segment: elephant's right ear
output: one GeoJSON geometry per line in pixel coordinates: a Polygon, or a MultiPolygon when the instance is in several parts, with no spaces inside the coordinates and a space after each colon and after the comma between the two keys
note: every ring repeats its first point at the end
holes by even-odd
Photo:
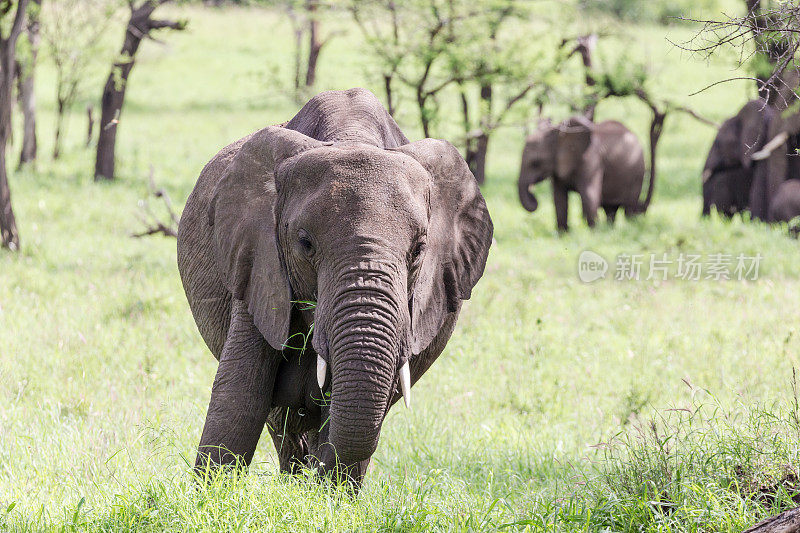
{"type": "Polygon", "coordinates": [[[288,337],[291,306],[291,290],[277,245],[275,219],[276,190],[275,185],[275,169],[281,162],[305,151],[325,144],[295,131],[277,127],[268,127],[251,135],[244,143],[226,169],[214,192],[209,208],[209,223],[213,228],[213,236],[218,263],[222,272],[222,281],[234,298],[245,301],[258,329],[273,348],[281,350],[288,337]]]}

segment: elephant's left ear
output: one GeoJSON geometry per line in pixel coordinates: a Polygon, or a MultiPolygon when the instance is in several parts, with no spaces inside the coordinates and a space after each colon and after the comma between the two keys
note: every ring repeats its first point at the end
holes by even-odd
{"type": "Polygon", "coordinates": [[[430,218],[425,248],[411,295],[412,353],[418,354],[428,347],[441,328],[448,314],[458,311],[460,300],[470,299],[472,289],[483,274],[493,234],[493,224],[476,180],[456,148],[445,140],[425,139],[395,149],[416,159],[427,171],[431,178],[430,201],[430,218]]]}

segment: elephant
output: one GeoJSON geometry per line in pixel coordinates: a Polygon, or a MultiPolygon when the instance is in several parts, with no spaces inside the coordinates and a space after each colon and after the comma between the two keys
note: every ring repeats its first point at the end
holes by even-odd
{"type": "Polygon", "coordinates": [[[266,127],[223,148],[202,170],[181,218],[178,234],[178,267],[189,305],[200,333],[218,364],[195,464],[196,473],[250,464],[265,421],[276,448],[281,471],[294,474],[304,465],[359,490],[389,408],[402,397],[410,406],[411,388],[442,352],[454,329],[461,306],[483,274],[493,234],[493,223],[475,179],[455,147],[444,140],[425,139],[411,143],[375,96],[366,89],[323,92],[311,98],[287,124],[266,127]]]}
{"type": "Polygon", "coordinates": [[[703,170],[703,216],[708,216],[714,207],[721,215],[730,216],[751,209],[754,177],[763,173],[765,165],[759,161],[756,155],[766,144],[769,128],[775,121],[779,114],[776,108],[767,104],[765,100],[758,99],[747,102],[735,116],[727,120],[721,125],[709,151],[703,170]]]}
{"type": "Polygon", "coordinates": [[[796,179],[788,179],[779,186],[769,208],[769,220],[775,222],[790,222],[796,217],[800,216],[800,180],[796,179]]]}
{"type": "Polygon", "coordinates": [[[782,185],[786,180],[800,179],[800,158],[797,154],[800,147],[800,113],[795,107],[776,114],[775,118],[771,121],[767,130],[767,141],[759,152],[755,153],[752,157],[760,162],[755,172],[750,194],[750,209],[753,219],[769,222],[775,221],[770,214],[772,203],[777,200],[782,185]]]}
{"type": "MultiPolygon", "coordinates": [[[[606,121],[595,124],[582,117],[573,117],[555,126],[545,121],[526,140],[518,183],[519,198],[524,208],[532,212],[538,208],[538,202],[530,187],[551,177],[558,231],[568,230],[568,191],[577,191],[581,197],[584,217],[590,227],[595,227],[598,208],[602,207],[612,224],[620,207],[624,208],[627,217],[646,211],[647,204],[639,202],[645,171],[643,149],[635,135],[618,121],[606,121]]],[[[651,193],[653,184],[651,179],[649,197],[651,193]]]]}

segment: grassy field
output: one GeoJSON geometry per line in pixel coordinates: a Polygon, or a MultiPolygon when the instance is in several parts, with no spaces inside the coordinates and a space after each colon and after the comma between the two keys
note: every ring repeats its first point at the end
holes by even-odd
{"type": "MultiPolygon", "coordinates": [[[[590,231],[580,221],[577,201],[571,205],[572,232],[558,236],[546,185],[540,193],[541,211],[528,215],[517,202],[515,185],[524,134],[517,128],[502,130],[493,143],[485,195],[497,230],[486,273],[467,304],[448,349],[414,390],[414,410],[396,409],[389,414],[364,491],[355,499],[308,481],[280,477],[270,439],[264,434],[249,474],[198,489],[189,476],[217,364],[196,331],[176,270],[174,239],[135,239],[137,200],[145,196],[149,167],[178,205],[186,199],[202,166],[224,145],[259,128],[289,119],[299,107],[275,88],[275,76],[288,81],[292,39],[287,22],[276,14],[256,9],[209,10],[185,6],[174,10],[191,21],[186,33],[166,35],[167,46],[146,42],[133,74],[119,135],[119,179],[113,183],[92,183],[93,152],[83,147],[84,122],[79,108],[72,115],[62,161],[48,160],[53,122],[53,71],[44,63],[37,82],[43,160],[11,177],[23,248],[20,254],[0,253],[0,531],[262,531],[425,531],[516,530],[543,531],[738,531],[792,504],[799,488],[800,417],[791,370],[798,365],[799,245],[780,228],[700,217],[700,170],[715,131],[684,116],[670,116],[662,141],[657,192],[647,216],[590,231]],[[682,254],[762,255],[757,281],[613,280],[617,254],[665,254],[674,262],[682,254]],[[592,249],[612,263],[606,279],[584,285],[577,277],[578,254],[592,249]]],[[[719,121],[735,113],[753,91],[749,85],[725,84],[691,97],[687,95],[732,73],[728,62],[698,63],[666,42],[691,37],[690,28],[628,27],[629,39],[617,44],[650,58],[656,91],[719,121]]],[[[334,39],[320,61],[320,88],[370,87],[355,30],[334,39]]],[[[621,119],[645,139],[649,111],[636,101],[602,103],[598,116],[621,119]]],[[[420,137],[408,102],[399,117],[412,140],[420,137]]]]}

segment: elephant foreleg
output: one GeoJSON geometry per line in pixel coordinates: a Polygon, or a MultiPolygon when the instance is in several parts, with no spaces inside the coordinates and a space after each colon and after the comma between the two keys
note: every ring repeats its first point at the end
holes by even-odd
{"type": "Polygon", "coordinates": [[[565,185],[554,179],[552,182],[554,204],[556,215],[557,229],[560,231],[568,231],[568,191],[565,185]]]}
{"type": "Polygon", "coordinates": [[[275,357],[255,325],[243,302],[234,299],[232,307],[232,317],[214,382],[207,416],[201,438],[195,468],[200,473],[208,466],[225,465],[249,465],[268,414],[279,358],[275,357]]]}

